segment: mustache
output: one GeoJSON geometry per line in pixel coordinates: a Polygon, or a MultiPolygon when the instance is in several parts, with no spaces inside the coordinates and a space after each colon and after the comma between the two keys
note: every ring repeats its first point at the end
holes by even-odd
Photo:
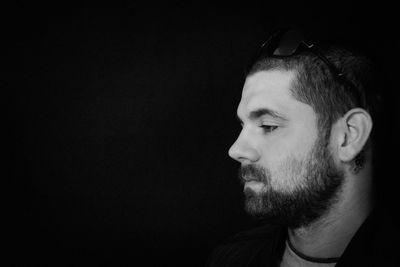
{"type": "Polygon", "coordinates": [[[259,166],[255,165],[244,165],[239,168],[239,175],[238,175],[241,182],[242,183],[244,183],[250,181],[265,182],[267,181],[267,177],[265,169],[259,166]]]}

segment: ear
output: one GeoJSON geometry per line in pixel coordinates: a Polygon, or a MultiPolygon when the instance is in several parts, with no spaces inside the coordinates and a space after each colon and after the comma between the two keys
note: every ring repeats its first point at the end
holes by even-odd
{"type": "Polygon", "coordinates": [[[366,110],[360,108],[356,108],[352,109],[345,114],[340,121],[339,125],[340,124],[338,136],[339,140],[338,147],[338,155],[339,159],[343,162],[350,162],[358,155],[365,145],[370,135],[373,125],[372,118],[366,110]]]}

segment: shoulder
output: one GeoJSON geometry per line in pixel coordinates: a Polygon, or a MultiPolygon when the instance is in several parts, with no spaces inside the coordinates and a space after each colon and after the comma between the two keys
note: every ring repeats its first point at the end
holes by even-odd
{"type": "Polygon", "coordinates": [[[277,226],[267,225],[264,226],[241,232],[228,239],[215,249],[211,255],[206,266],[212,267],[216,266],[220,267],[225,266],[250,266],[255,265],[256,262],[268,262],[272,256],[273,252],[278,245],[280,238],[285,230],[281,227],[277,226]]]}
{"type": "Polygon", "coordinates": [[[398,264],[398,252],[400,248],[399,243],[400,235],[399,226],[395,222],[392,217],[382,213],[376,215],[374,229],[370,235],[370,239],[372,240],[371,245],[373,247],[374,255],[375,260],[381,264],[385,262],[385,266],[394,266],[398,264]]]}
{"type": "Polygon", "coordinates": [[[375,210],[363,224],[357,232],[346,249],[338,265],[339,266],[354,266],[358,263],[358,266],[398,266],[398,256],[397,256],[399,249],[398,240],[400,239],[398,226],[394,222],[391,217],[386,214],[379,211],[375,210]]]}

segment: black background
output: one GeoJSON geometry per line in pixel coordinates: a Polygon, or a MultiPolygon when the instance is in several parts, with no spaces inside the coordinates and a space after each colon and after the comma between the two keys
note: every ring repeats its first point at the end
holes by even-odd
{"type": "Polygon", "coordinates": [[[247,59],[274,28],[294,24],[320,32],[322,37],[341,41],[369,52],[377,61],[383,76],[386,116],[381,122],[387,131],[382,136],[382,169],[377,186],[386,202],[387,211],[394,215],[397,208],[395,180],[396,158],[399,145],[395,129],[398,119],[396,92],[397,88],[398,64],[394,58],[398,49],[395,9],[390,6],[363,6],[335,3],[315,5],[292,4],[248,3],[223,5],[199,3],[169,4],[127,2],[109,5],[89,4],[19,3],[3,9],[3,42],[6,46],[3,84],[11,96],[4,99],[7,104],[12,125],[12,152],[11,177],[15,190],[7,205],[12,207],[11,249],[14,262],[27,265],[144,266],[203,266],[210,250],[230,235],[255,224],[243,211],[242,189],[237,178],[238,165],[226,153],[240,131],[235,116],[243,82],[242,70],[247,59]]]}

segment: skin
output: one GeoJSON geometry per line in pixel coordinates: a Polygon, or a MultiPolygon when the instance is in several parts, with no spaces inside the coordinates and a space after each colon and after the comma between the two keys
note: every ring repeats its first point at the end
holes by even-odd
{"type": "MultiPolygon", "coordinates": [[[[282,70],[271,70],[258,72],[248,77],[245,82],[237,112],[238,117],[242,123],[242,130],[238,138],[229,150],[229,156],[244,165],[251,164],[257,164],[271,170],[271,185],[274,189],[289,193],[300,181],[301,177],[287,177],[282,172],[282,163],[290,157],[303,160],[310,151],[318,135],[317,116],[312,107],[295,99],[290,92],[291,85],[295,78],[295,72],[282,70]],[[267,113],[255,116],[254,110],[271,110],[275,113],[279,114],[280,118],[267,113]]],[[[367,150],[367,160],[364,168],[356,173],[352,171],[351,162],[366,144],[372,129],[372,120],[367,111],[360,108],[356,108],[349,111],[332,125],[329,147],[336,165],[345,175],[345,179],[342,189],[338,194],[338,199],[323,216],[305,227],[288,230],[290,240],[297,250],[311,257],[337,257],[341,255],[357,230],[370,212],[373,204],[371,185],[372,176],[371,153],[367,150]]],[[[250,189],[257,193],[261,191],[263,184],[255,181],[245,183],[245,188],[250,189]]]]}

